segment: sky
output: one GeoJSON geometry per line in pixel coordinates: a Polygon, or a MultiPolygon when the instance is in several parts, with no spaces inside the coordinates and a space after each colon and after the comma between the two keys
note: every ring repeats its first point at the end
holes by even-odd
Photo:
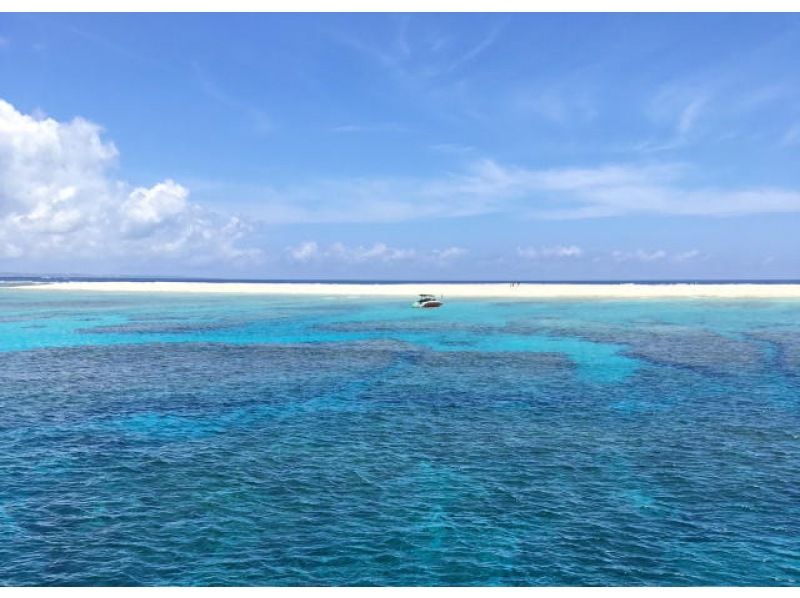
{"type": "Polygon", "coordinates": [[[0,272],[312,279],[560,280],[800,278],[800,15],[763,14],[0,14],[0,272]]]}

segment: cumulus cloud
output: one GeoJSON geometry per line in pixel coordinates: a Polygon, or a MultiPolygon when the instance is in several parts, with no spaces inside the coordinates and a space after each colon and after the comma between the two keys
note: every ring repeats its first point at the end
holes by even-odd
{"type": "Polygon", "coordinates": [[[578,258],[582,256],[584,252],[581,247],[574,245],[565,246],[560,245],[549,247],[517,247],[517,256],[527,259],[578,258]]]}
{"type": "Polygon", "coordinates": [[[436,262],[443,263],[461,257],[468,252],[464,249],[456,246],[419,250],[411,248],[399,248],[391,247],[384,243],[378,242],[368,246],[359,245],[355,246],[349,246],[340,242],[330,244],[327,248],[323,248],[313,241],[307,241],[294,246],[286,247],[286,253],[290,260],[303,263],[314,261],[333,261],[343,263],[388,262],[414,261],[419,262],[436,262]]]}
{"type": "Polygon", "coordinates": [[[127,262],[150,259],[173,260],[177,263],[234,262],[257,257],[258,251],[239,248],[238,243],[249,227],[237,218],[220,216],[189,201],[189,190],[169,179],[148,187],[136,187],[111,176],[119,154],[114,144],[103,139],[101,127],[80,117],[67,122],[24,114],[0,99],[0,259],[57,259],[75,264],[116,258],[127,262]]]}

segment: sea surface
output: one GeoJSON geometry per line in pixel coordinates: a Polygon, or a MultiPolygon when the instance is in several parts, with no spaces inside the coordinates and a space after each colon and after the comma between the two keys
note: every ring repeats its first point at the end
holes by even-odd
{"type": "Polygon", "coordinates": [[[0,585],[800,585],[800,301],[657,300],[452,300],[439,310],[411,310],[410,300],[183,294],[128,294],[14,289],[0,287],[0,585]]]}

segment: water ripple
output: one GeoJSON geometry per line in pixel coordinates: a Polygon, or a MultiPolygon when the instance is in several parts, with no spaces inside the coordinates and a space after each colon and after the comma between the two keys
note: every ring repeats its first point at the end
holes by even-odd
{"type": "Polygon", "coordinates": [[[706,304],[542,304],[496,307],[478,302],[414,320],[383,305],[350,311],[331,305],[276,303],[264,321],[253,315],[265,306],[249,298],[184,306],[183,313],[119,297],[112,304],[47,301],[8,314],[2,325],[39,350],[4,350],[0,380],[0,583],[13,585],[796,585],[800,582],[800,441],[795,330],[786,323],[797,307],[754,310],[706,304]],[[87,319],[106,329],[75,333],[87,319]]]}

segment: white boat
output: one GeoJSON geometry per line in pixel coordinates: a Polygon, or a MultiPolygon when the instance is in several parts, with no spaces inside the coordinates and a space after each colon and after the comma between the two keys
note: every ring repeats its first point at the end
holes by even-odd
{"type": "Polygon", "coordinates": [[[420,294],[419,299],[412,303],[412,307],[419,308],[434,308],[442,306],[443,302],[439,299],[437,299],[434,295],[428,294],[420,294]]]}

